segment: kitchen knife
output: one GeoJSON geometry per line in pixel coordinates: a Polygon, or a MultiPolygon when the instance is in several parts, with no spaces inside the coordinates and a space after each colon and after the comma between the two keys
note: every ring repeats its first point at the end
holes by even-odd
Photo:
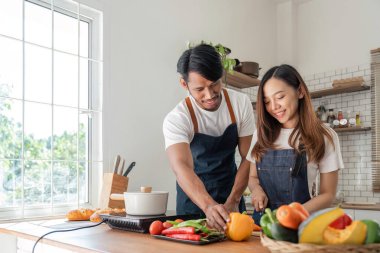
{"type": "Polygon", "coordinates": [[[123,175],[124,176],[126,177],[130,172],[134,166],[135,166],[136,162],[132,162],[127,169],[123,175]]]}
{"type": "Polygon", "coordinates": [[[125,159],[123,158],[121,163],[120,164],[118,173],[119,175],[123,175],[123,172],[125,163],[125,159]]]}
{"type": "Polygon", "coordinates": [[[114,168],[114,173],[117,174],[120,161],[121,158],[120,155],[117,155],[114,162],[114,166],[113,170],[114,168]]]}

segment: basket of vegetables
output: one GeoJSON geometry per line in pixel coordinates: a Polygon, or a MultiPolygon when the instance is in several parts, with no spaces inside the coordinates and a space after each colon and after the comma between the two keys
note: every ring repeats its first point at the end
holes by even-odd
{"type": "Polygon", "coordinates": [[[268,248],[271,252],[292,253],[300,252],[327,253],[358,252],[365,253],[380,252],[380,228],[378,223],[373,220],[353,220],[340,208],[329,208],[321,210],[309,215],[300,203],[292,203],[288,205],[284,205],[273,211],[267,208],[260,221],[263,232],[261,239],[262,244],[268,248]]]}

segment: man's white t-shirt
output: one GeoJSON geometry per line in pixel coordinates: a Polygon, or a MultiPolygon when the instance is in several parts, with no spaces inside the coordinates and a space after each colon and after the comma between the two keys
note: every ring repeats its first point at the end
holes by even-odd
{"type": "MultiPolygon", "coordinates": [[[[313,184],[315,183],[318,171],[321,173],[326,173],[338,170],[344,168],[340,147],[338,136],[336,132],[332,128],[328,127],[329,132],[331,132],[332,138],[334,143],[334,147],[329,140],[325,136],[325,153],[321,161],[317,164],[313,162],[308,162],[307,167],[307,172],[309,191],[311,196],[313,184]]],[[[291,134],[294,129],[288,129],[282,128],[279,136],[275,143],[278,149],[292,149],[288,142],[291,134]]],[[[249,151],[246,158],[250,161],[254,163],[256,162],[251,153],[253,148],[257,141],[257,131],[255,131],[253,135],[252,140],[249,151]]],[[[297,141],[295,145],[298,145],[297,141]]]]}
{"type": "MultiPolygon", "coordinates": [[[[188,143],[190,144],[194,136],[194,128],[190,113],[186,104],[185,100],[182,100],[165,118],[163,124],[163,131],[165,139],[165,147],[167,148],[173,144],[182,143],[188,143]]],[[[226,101],[222,91],[221,93],[222,99],[221,104],[216,111],[208,111],[201,108],[191,95],[190,97],[198,124],[198,129],[199,133],[205,134],[216,137],[221,136],[226,129],[232,122],[226,101]]],[[[238,130],[238,136],[241,137],[252,135],[254,131],[255,127],[252,105],[247,95],[237,91],[227,89],[228,93],[235,116],[238,130]]]]}

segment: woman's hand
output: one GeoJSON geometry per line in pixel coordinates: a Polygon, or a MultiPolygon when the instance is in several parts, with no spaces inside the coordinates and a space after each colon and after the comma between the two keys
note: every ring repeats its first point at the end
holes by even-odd
{"type": "Polygon", "coordinates": [[[267,195],[265,193],[260,185],[254,185],[256,186],[252,189],[251,196],[252,206],[254,207],[255,211],[259,212],[264,210],[267,205],[268,201],[267,195]]]}

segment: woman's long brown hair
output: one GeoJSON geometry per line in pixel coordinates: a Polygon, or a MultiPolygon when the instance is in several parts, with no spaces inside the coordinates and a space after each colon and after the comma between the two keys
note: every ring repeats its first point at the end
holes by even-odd
{"type": "Polygon", "coordinates": [[[303,98],[299,99],[298,111],[299,115],[299,122],[291,134],[288,141],[289,145],[298,152],[300,152],[299,147],[296,147],[296,142],[298,138],[303,145],[308,157],[308,160],[317,163],[322,159],[325,153],[325,136],[334,146],[332,135],[329,131],[316,116],[311,102],[311,98],[307,87],[302,78],[296,69],[289,65],[284,64],[272,68],[266,72],[261,81],[258,91],[256,108],[257,116],[257,141],[252,151],[252,155],[256,161],[261,161],[262,156],[270,149],[274,149],[278,148],[274,144],[279,136],[282,127],[281,123],[269,114],[266,110],[264,100],[263,87],[269,79],[274,78],[281,80],[303,94],[303,98]]]}

